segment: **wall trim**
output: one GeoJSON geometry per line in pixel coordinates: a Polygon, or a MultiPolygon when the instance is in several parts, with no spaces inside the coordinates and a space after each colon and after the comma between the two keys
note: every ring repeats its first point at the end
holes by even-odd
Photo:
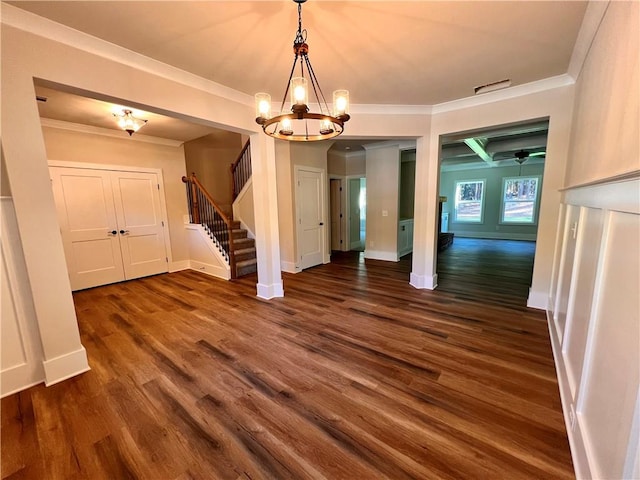
{"type": "Polygon", "coordinates": [[[609,4],[608,0],[604,1],[588,2],[586,10],[583,19],[572,53],[568,69],[568,74],[576,81],[579,77],[596,35],[599,29],[609,4]]]}
{"type": "Polygon", "coordinates": [[[293,262],[285,261],[281,261],[281,270],[285,272],[295,274],[300,272],[299,267],[293,262]]]}
{"type": "Polygon", "coordinates": [[[254,102],[253,96],[248,95],[228,87],[127,49],[37,15],[14,6],[2,3],[2,23],[38,36],[44,37],[75,48],[175,82],[248,106],[252,106],[254,102]]]}
{"type": "Polygon", "coordinates": [[[523,96],[531,95],[540,92],[574,84],[575,82],[573,78],[567,74],[563,74],[536,81],[476,96],[463,98],[434,105],[432,111],[433,115],[452,111],[465,109],[478,106],[502,101],[523,96]]]}
{"type": "Polygon", "coordinates": [[[626,212],[629,213],[640,214],[640,205],[638,201],[638,192],[640,192],[640,175],[637,175],[632,178],[607,183],[590,185],[572,188],[564,191],[562,201],[567,204],[572,205],[626,212]]]}
{"type": "Polygon", "coordinates": [[[55,384],[90,370],[85,349],[82,345],[79,349],[51,359],[43,361],[43,365],[45,373],[45,385],[48,387],[55,384]]]}
{"type": "Polygon", "coordinates": [[[547,292],[543,292],[535,291],[530,290],[527,302],[527,307],[532,308],[543,310],[547,310],[549,306],[549,296],[547,292]]]}
{"type": "Polygon", "coordinates": [[[423,289],[434,290],[437,286],[437,273],[432,276],[428,275],[421,275],[411,272],[410,275],[410,280],[409,284],[417,289],[423,289]]]}
{"type": "Polygon", "coordinates": [[[284,293],[282,281],[268,285],[257,283],[257,297],[267,300],[271,300],[269,299],[284,297],[284,293]]]}
{"type": "Polygon", "coordinates": [[[397,262],[399,261],[397,252],[379,251],[369,249],[365,249],[364,254],[364,258],[367,259],[379,260],[397,262]]]}
{"type": "Polygon", "coordinates": [[[183,260],[181,261],[175,261],[170,263],[169,266],[169,273],[172,273],[189,269],[190,267],[190,260],[183,260]]]}
{"type": "Polygon", "coordinates": [[[230,280],[230,270],[214,265],[209,264],[202,262],[192,260],[188,263],[190,263],[189,269],[212,276],[218,278],[225,280],[230,280]]]}
{"type": "Polygon", "coordinates": [[[72,131],[82,133],[105,136],[119,139],[125,141],[136,141],[155,144],[177,148],[183,145],[183,141],[168,139],[140,134],[136,134],[136,136],[129,136],[121,130],[117,130],[58,120],[40,117],[40,120],[43,127],[72,131]]]}

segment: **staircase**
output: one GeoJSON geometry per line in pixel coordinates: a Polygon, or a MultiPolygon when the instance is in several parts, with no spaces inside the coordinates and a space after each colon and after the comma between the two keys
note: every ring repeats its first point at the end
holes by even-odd
{"type": "Polygon", "coordinates": [[[246,229],[241,228],[240,222],[236,221],[232,221],[232,225],[235,260],[235,278],[237,278],[257,272],[257,260],[256,255],[255,240],[247,236],[248,233],[246,229]]]}
{"type": "Polygon", "coordinates": [[[202,225],[211,239],[222,255],[230,268],[231,280],[257,272],[257,264],[255,243],[254,239],[248,237],[248,230],[241,228],[240,222],[232,220],[229,215],[224,213],[201,184],[194,174],[187,177],[182,177],[182,181],[186,184],[188,202],[189,206],[190,222],[202,225]]]}

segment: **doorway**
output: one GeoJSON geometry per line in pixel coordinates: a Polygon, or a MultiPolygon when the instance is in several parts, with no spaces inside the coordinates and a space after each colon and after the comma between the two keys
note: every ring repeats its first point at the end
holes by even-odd
{"type": "Polygon", "coordinates": [[[336,251],[343,250],[344,242],[344,234],[342,222],[343,216],[343,203],[342,199],[343,185],[343,179],[333,178],[330,181],[330,217],[331,239],[331,250],[336,251]]]}
{"type": "Polygon", "coordinates": [[[295,166],[296,188],[296,220],[298,225],[297,232],[297,238],[298,254],[301,270],[315,266],[323,263],[326,251],[325,206],[325,174],[323,170],[310,167],[295,166]]]}
{"type": "Polygon", "coordinates": [[[366,243],[366,177],[349,178],[348,200],[349,204],[349,250],[364,251],[366,243]]]}

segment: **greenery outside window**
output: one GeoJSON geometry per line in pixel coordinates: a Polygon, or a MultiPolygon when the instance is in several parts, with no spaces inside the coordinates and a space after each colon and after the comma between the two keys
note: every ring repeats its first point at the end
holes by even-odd
{"type": "Polygon", "coordinates": [[[482,223],[483,219],[484,195],[485,180],[465,180],[456,182],[454,213],[454,218],[456,222],[473,223],[482,223]]]}
{"type": "Polygon", "coordinates": [[[503,178],[501,223],[506,224],[527,224],[532,225],[536,224],[539,190],[540,177],[514,177],[512,178],[503,178]]]}

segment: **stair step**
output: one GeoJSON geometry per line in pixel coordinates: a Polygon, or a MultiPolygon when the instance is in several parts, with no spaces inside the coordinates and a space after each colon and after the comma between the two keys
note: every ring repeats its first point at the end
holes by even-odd
{"type": "Polygon", "coordinates": [[[247,260],[236,263],[236,277],[240,277],[251,274],[257,272],[257,261],[254,257],[254,259],[247,260]]]}
{"type": "Polygon", "coordinates": [[[232,232],[234,239],[245,238],[247,238],[248,232],[246,229],[233,229],[232,232]]]}
{"type": "Polygon", "coordinates": [[[242,261],[254,258],[256,258],[256,250],[255,246],[250,248],[246,248],[235,250],[235,256],[236,262],[242,261]]]}
{"type": "Polygon", "coordinates": [[[237,239],[235,237],[233,241],[234,249],[234,250],[239,249],[249,248],[255,246],[255,240],[250,238],[241,238],[237,239]]]}
{"type": "Polygon", "coordinates": [[[236,229],[241,229],[241,226],[240,221],[231,221],[231,228],[235,230],[236,229]]]}

